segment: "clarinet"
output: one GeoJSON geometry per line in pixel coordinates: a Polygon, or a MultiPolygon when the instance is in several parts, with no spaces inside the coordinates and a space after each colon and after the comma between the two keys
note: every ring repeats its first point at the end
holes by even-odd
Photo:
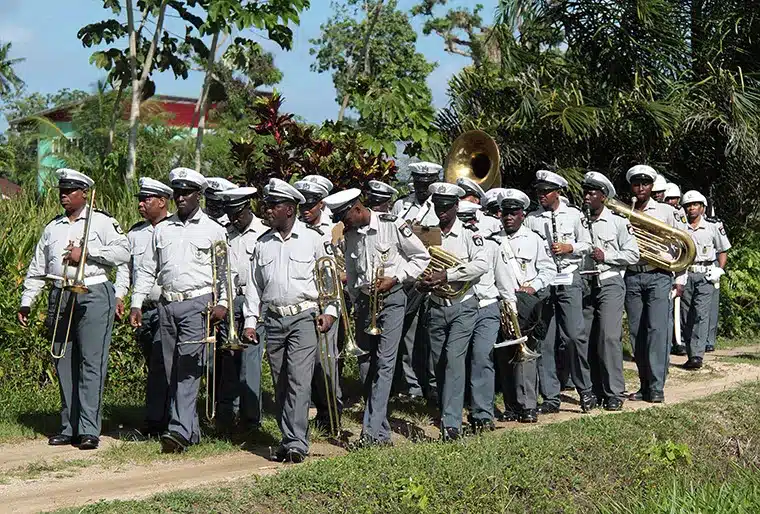
{"type": "MultiPolygon", "coordinates": [[[[556,220],[556,215],[555,211],[551,211],[551,216],[552,242],[556,244],[559,242],[558,237],[557,225],[556,220]]],[[[552,257],[559,273],[564,267],[561,261],[560,257],[555,254],[552,249],[552,257]]]]}
{"type": "MultiPolygon", "coordinates": [[[[591,241],[592,248],[592,252],[595,247],[593,225],[591,217],[592,215],[591,206],[585,203],[584,208],[584,213],[586,217],[591,241]]],[[[599,272],[596,261],[591,258],[593,269],[586,274],[591,275],[591,286],[596,288],[599,284],[598,276],[600,272],[599,272]]]]}

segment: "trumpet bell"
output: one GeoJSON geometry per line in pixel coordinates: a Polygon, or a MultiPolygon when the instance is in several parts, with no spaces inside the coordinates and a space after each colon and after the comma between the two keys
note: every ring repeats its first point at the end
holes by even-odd
{"type": "Polygon", "coordinates": [[[462,134],[454,141],[447,157],[444,178],[446,182],[455,183],[458,178],[464,177],[473,180],[485,190],[501,186],[500,158],[498,146],[492,137],[480,130],[471,130],[462,134]]]}

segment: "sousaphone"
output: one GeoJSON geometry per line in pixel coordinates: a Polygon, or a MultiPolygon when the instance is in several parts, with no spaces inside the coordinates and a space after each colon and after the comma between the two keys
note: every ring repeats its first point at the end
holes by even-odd
{"type": "Polygon", "coordinates": [[[444,173],[444,180],[449,183],[455,183],[458,178],[465,177],[475,181],[484,191],[501,186],[500,157],[499,150],[494,139],[483,131],[477,130],[471,130],[460,135],[453,143],[447,158],[444,173]]]}

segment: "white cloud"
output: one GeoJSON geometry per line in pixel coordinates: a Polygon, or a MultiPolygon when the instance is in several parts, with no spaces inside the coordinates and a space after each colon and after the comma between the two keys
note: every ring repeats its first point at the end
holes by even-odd
{"type": "Polygon", "coordinates": [[[33,35],[31,31],[23,27],[11,25],[0,25],[0,41],[7,42],[11,42],[17,44],[31,41],[33,35]]]}

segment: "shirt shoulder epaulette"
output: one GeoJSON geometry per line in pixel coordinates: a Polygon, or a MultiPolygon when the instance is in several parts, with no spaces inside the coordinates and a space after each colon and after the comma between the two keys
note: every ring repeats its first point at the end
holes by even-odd
{"type": "Polygon", "coordinates": [[[479,228],[476,225],[466,224],[464,225],[465,229],[475,232],[478,232],[479,228]]]}
{"type": "Polygon", "coordinates": [[[390,213],[382,213],[378,215],[379,219],[386,222],[395,222],[398,218],[399,217],[390,213]]]}
{"type": "Polygon", "coordinates": [[[499,244],[501,243],[501,239],[497,233],[493,233],[488,236],[487,236],[484,238],[495,243],[499,244]]]}
{"type": "Polygon", "coordinates": [[[712,216],[706,216],[705,218],[707,222],[719,224],[722,223],[722,219],[718,218],[720,217],[712,216]]]}
{"type": "Polygon", "coordinates": [[[129,228],[128,232],[130,232],[137,229],[145,227],[148,223],[148,221],[146,220],[142,220],[134,224],[129,228]]]}
{"type": "Polygon", "coordinates": [[[530,229],[531,231],[532,232],[539,236],[542,240],[546,240],[546,235],[541,233],[540,231],[534,229],[530,229]]]}
{"type": "Polygon", "coordinates": [[[219,219],[207,215],[207,216],[210,220],[214,222],[220,226],[226,229],[227,225],[226,225],[219,221],[219,219]]]}
{"type": "Polygon", "coordinates": [[[270,228],[264,232],[259,236],[258,235],[257,241],[261,241],[262,240],[268,235],[272,233],[273,229],[271,228],[270,228]]]}
{"type": "Polygon", "coordinates": [[[55,216],[45,225],[48,225],[56,221],[65,217],[65,214],[59,214],[55,216]]]}
{"type": "Polygon", "coordinates": [[[324,232],[317,226],[313,225],[305,224],[307,228],[316,231],[320,236],[324,236],[324,232]]]}
{"type": "Polygon", "coordinates": [[[106,216],[110,218],[113,218],[113,216],[108,212],[102,209],[96,208],[95,207],[95,212],[97,212],[106,216]]]}

